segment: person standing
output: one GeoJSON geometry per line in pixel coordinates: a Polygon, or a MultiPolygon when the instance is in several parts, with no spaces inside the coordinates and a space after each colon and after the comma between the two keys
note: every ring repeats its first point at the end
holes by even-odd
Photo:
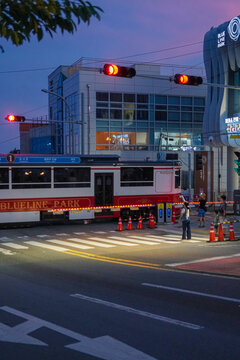
{"type": "Polygon", "coordinates": [[[187,239],[191,239],[191,227],[190,218],[189,203],[186,201],[185,200],[183,196],[180,196],[180,199],[181,197],[184,203],[184,206],[181,211],[180,216],[180,221],[182,221],[182,240],[186,239],[186,232],[187,234],[187,239]]]}
{"type": "Polygon", "coordinates": [[[205,220],[206,204],[207,200],[206,199],[206,195],[207,194],[204,193],[200,194],[199,201],[199,206],[198,215],[200,222],[199,227],[205,227],[205,220]]]}
{"type": "Polygon", "coordinates": [[[223,233],[225,235],[227,230],[227,226],[226,213],[227,204],[226,201],[226,197],[225,195],[221,195],[220,200],[221,201],[218,213],[219,215],[219,222],[221,222],[222,223],[223,233]]]}

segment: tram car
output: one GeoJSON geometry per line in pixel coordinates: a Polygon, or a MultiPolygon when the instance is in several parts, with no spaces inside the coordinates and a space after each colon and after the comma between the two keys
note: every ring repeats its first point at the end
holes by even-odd
{"type": "Polygon", "coordinates": [[[125,217],[132,215],[147,214],[150,210],[157,215],[158,203],[171,203],[178,202],[181,191],[181,165],[179,161],[134,161],[124,162],[120,160],[118,156],[100,155],[87,156],[31,155],[9,154],[0,156],[0,224],[32,223],[58,221],[65,222],[79,220],[86,220],[107,217],[125,217]]]}

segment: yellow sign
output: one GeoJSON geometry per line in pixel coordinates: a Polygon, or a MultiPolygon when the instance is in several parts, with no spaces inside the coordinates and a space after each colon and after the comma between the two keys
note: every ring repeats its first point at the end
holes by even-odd
{"type": "Polygon", "coordinates": [[[235,139],[239,139],[240,138],[240,134],[238,135],[230,135],[230,138],[235,139]]]}

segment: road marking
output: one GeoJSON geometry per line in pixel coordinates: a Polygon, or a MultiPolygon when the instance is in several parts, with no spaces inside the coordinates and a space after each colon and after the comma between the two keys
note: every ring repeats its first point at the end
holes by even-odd
{"type": "Polygon", "coordinates": [[[46,240],[49,242],[61,245],[65,245],[76,248],[83,249],[92,249],[92,247],[84,245],[82,245],[74,243],[67,241],[60,240],[54,239],[50,239],[52,240],[46,240]]]}
{"type": "Polygon", "coordinates": [[[9,255],[9,256],[17,254],[11,251],[12,250],[4,249],[0,248],[0,253],[3,253],[5,255],[9,255]]]}
{"type": "Polygon", "coordinates": [[[109,248],[111,247],[115,247],[115,245],[111,245],[105,244],[99,242],[88,240],[84,240],[76,238],[69,238],[68,240],[77,242],[81,243],[90,244],[88,245],[93,245],[101,247],[109,248]]]}
{"type": "Polygon", "coordinates": [[[158,288],[164,289],[177,292],[184,293],[206,297],[213,298],[221,300],[233,302],[240,303],[240,299],[234,298],[226,297],[210,294],[199,292],[188,290],[177,288],[165,286],[155,284],[147,283],[143,283],[140,285],[146,286],[158,288]]]}
{"type": "Polygon", "coordinates": [[[188,264],[199,263],[211,261],[224,259],[234,257],[239,257],[240,255],[240,253],[236,254],[226,256],[222,256],[207,258],[195,260],[184,262],[179,263],[165,264],[165,266],[171,266],[173,267],[188,264]]]}
{"type": "Polygon", "coordinates": [[[128,236],[125,238],[123,237],[113,236],[108,237],[111,239],[122,240],[128,239],[126,240],[128,241],[141,244],[154,245],[159,245],[156,242],[146,241],[138,239],[133,239],[136,237],[132,236],[128,236]]]}
{"type": "Polygon", "coordinates": [[[25,235],[23,236],[18,236],[18,238],[22,238],[25,239],[30,237],[26,235],[25,235]]]}
{"type": "Polygon", "coordinates": [[[140,310],[125,306],[107,301],[96,298],[90,297],[80,294],[76,293],[78,294],[74,294],[70,295],[70,296],[78,298],[82,300],[84,300],[103,305],[119,310],[124,311],[138,315],[150,318],[156,320],[166,322],[171,324],[180,326],[192,329],[193,330],[198,330],[204,327],[198,325],[186,322],[171,318],[166,317],[140,310]]]}
{"type": "Polygon", "coordinates": [[[138,246],[138,244],[135,244],[124,241],[112,240],[99,238],[97,237],[91,237],[88,239],[93,240],[97,240],[105,242],[110,243],[117,245],[130,246],[138,246]]]}
{"type": "Polygon", "coordinates": [[[129,237],[139,239],[145,238],[144,239],[159,243],[164,243],[177,244],[182,242],[176,240],[170,241],[166,239],[165,241],[163,237],[161,240],[160,236],[152,237],[153,236],[145,237],[147,236],[140,237],[142,236],[136,236],[134,235],[129,237]]]}
{"type": "Polygon", "coordinates": [[[44,238],[50,236],[46,234],[39,234],[41,235],[36,235],[37,237],[44,238]]]}
{"type": "Polygon", "coordinates": [[[9,242],[5,243],[2,243],[2,245],[12,248],[17,249],[28,249],[28,247],[26,246],[21,245],[14,243],[9,242]]]}
{"type": "Polygon", "coordinates": [[[95,338],[91,338],[63,327],[17,310],[7,306],[1,306],[0,310],[7,312],[27,320],[13,327],[0,323],[0,341],[12,343],[17,343],[29,345],[48,346],[48,344],[36,339],[31,333],[43,327],[73,339],[75,342],[64,346],[65,348],[77,351],[78,352],[87,354],[100,359],[107,360],[158,360],[142,352],[110,336],[106,335],[95,338]]]}
{"type": "Polygon", "coordinates": [[[87,233],[85,232],[74,232],[74,234],[79,235],[83,235],[87,233]]]}
{"type": "Polygon", "coordinates": [[[44,248],[48,249],[62,252],[66,251],[70,250],[69,249],[61,247],[59,247],[47,244],[34,241],[26,241],[25,243],[30,245],[44,248]]]}
{"type": "Polygon", "coordinates": [[[1,237],[0,240],[1,242],[4,241],[2,242],[10,240],[8,237],[1,237]]]}
{"type": "Polygon", "coordinates": [[[104,231],[92,231],[92,233],[101,234],[106,234],[106,232],[104,231]]]}
{"type": "Polygon", "coordinates": [[[56,234],[56,236],[68,236],[70,234],[63,233],[60,233],[56,234]]]}

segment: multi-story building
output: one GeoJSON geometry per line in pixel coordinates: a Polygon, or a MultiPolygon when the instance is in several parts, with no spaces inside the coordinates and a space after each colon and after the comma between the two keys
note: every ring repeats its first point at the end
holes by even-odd
{"type": "MultiPolygon", "coordinates": [[[[60,66],[49,75],[48,81],[49,103],[49,120],[56,122],[56,153],[75,154],[119,154],[122,160],[156,160],[157,156],[164,157],[166,152],[172,152],[177,153],[183,162],[184,168],[183,186],[187,187],[194,182],[189,173],[189,169],[194,169],[194,161],[193,150],[199,151],[203,150],[202,127],[206,89],[202,86],[180,86],[169,80],[174,74],[183,72],[187,69],[179,66],[144,64],[130,64],[136,69],[136,76],[132,78],[112,77],[104,75],[101,71],[105,62],[97,59],[88,59],[84,58],[69,66],[60,66]]],[[[203,75],[203,69],[189,70],[191,74],[203,75]]]]}

